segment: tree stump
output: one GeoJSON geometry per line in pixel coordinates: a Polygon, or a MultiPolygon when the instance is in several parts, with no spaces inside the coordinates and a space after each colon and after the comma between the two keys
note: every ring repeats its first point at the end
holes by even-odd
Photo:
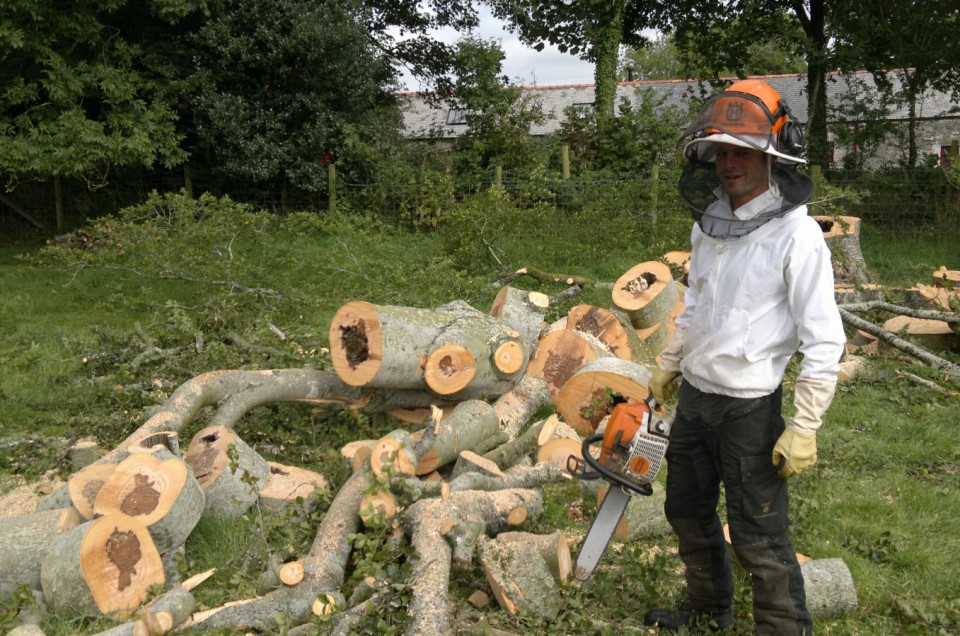
{"type": "Polygon", "coordinates": [[[0,597],[7,595],[20,585],[26,585],[32,590],[41,590],[40,572],[42,561],[50,544],[56,537],[78,525],[83,521],[75,508],[66,508],[65,509],[33,512],[29,514],[4,518],[0,518],[0,597]]]}
{"type": "Polygon", "coordinates": [[[116,469],[116,464],[94,464],[74,474],[68,479],[67,488],[73,505],[84,519],[88,520],[94,518],[94,505],[98,494],[103,485],[116,469]]]}
{"type": "Polygon", "coordinates": [[[41,584],[45,600],[53,611],[68,616],[86,617],[111,616],[119,618],[129,618],[146,599],[151,586],[164,584],[165,580],[162,559],[146,527],[137,519],[121,514],[110,514],[82,524],[58,536],[51,544],[48,552],[41,565],[41,584]]]}
{"type": "Polygon", "coordinates": [[[562,603],[558,585],[537,545],[530,541],[514,540],[502,541],[481,536],[477,540],[478,555],[483,572],[501,608],[514,616],[522,612],[550,621],[555,620],[561,608],[562,603]]]}
{"type": "Polygon", "coordinates": [[[831,250],[835,283],[859,286],[868,283],[866,264],[861,250],[859,237],[860,219],[856,217],[846,216],[814,216],[823,233],[824,239],[831,250]]]}
{"type": "Polygon", "coordinates": [[[527,374],[544,378],[549,386],[551,399],[555,402],[564,384],[583,366],[598,358],[611,356],[610,352],[601,342],[591,335],[567,329],[560,329],[546,334],[540,341],[539,347],[527,367],[527,374]]]}
{"type": "Polygon", "coordinates": [[[165,459],[143,452],[131,454],[118,465],[99,491],[94,507],[95,516],[123,514],[136,518],[147,527],[158,551],[163,554],[183,545],[202,515],[205,507],[205,495],[196,478],[181,459],[172,457],[167,450],[165,459]]]}
{"type": "Polygon", "coordinates": [[[950,349],[958,343],[958,336],[946,322],[905,316],[896,316],[884,322],[882,328],[892,333],[902,336],[907,336],[927,349],[941,351],[950,349]]]}
{"type": "Polygon", "coordinates": [[[612,299],[615,307],[625,312],[635,329],[644,329],[649,328],[665,320],[669,312],[677,302],[678,294],[669,266],[656,261],[648,261],[637,265],[630,269],[615,282],[612,293],[612,299]]]}
{"type": "Polygon", "coordinates": [[[544,317],[550,303],[549,298],[541,292],[522,290],[505,285],[498,293],[491,306],[490,315],[498,319],[519,333],[529,352],[534,352],[543,327],[544,317]]]}
{"type": "Polygon", "coordinates": [[[588,435],[595,432],[600,421],[611,413],[616,404],[627,401],[642,402],[649,397],[648,385],[653,372],[649,366],[615,358],[600,358],[584,366],[565,383],[556,401],[558,410],[563,420],[581,434],[588,435]]]}
{"type": "Polygon", "coordinates": [[[228,518],[237,518],[246,512],[259,499],[259,492],[266,482],[270,472],[269,464],[230,429],[223,426],[211,426],[201,430],[192,438],[184,458],[185,463],[191,468],[206,496],[204,515],[228,518]]]}
{"type": "Polygon", "coordinates": [[[566,328],[572,330],[590,334],[596,338],[606,346],[615,357],[626,360],[636,360],[643,353],[643,346],[634,328],[625,314],[590,305],[582,304],[573,308],[567,315],[566,328]]]}
{"type": "Polygon", "coordinates": [[[471,400],[460,403],[449,415],[444,417],[438,422],[434,431],[432,443],[426,451],[420,455],[416,463],[415,474],[425,475],[457,459],[460,453],[465,450],[472,450],[481,444],[483,440],[497,433],[500,427],[500,420],[494,407],[488,403],[478,400],[471,400]]]}
{"type": "Polygon", "coordinates": [[[506,391],[522,372],[529,353],[517,332],[498,320],[463,304],[434,310],[378,305],[357,301],[342,306],[335,315],[328,330],[334,371],[347,385],[402,389],[428,388],[442,396],[461,392],[469,386],[473,394],[498,395],[506,391]]]}
{"type": "Polygon", "coordinates": [[[960,271],[956,270],[948,270],[945,266],[941,266],[938,270],[933,273],[932,278],[934,285],[951,289],[955,289],[960,288],[960,271]]]}

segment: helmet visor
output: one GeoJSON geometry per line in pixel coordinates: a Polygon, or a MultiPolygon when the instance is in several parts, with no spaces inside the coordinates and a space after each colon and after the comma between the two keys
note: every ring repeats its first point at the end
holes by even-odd
{"type": "Polygon", "coordinates": [[[765,152],[770,148],[775,132],[775,119],[763,102],[754,96],[744,93],[725,91],[709,98],[704,104],[697,116],[686,129],[682,135],[680,140],[697,137],[702,134],[713,134],[724,133],[736,138],[749,146],[765,152]]]}

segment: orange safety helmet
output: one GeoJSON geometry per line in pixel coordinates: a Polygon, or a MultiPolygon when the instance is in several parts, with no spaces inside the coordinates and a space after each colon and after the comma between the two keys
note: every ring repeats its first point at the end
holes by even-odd
{"type": "Polygon", "coordinates": [[[707,100],[694,120],[683,133],[681,139],[692,138],[684,149],[688,158],[712,163],[713,143],[720,142],[755,148],[784,160],[797,163],[806,163],[798,156],[803,148],[803,137],[784,100],[771,86],[762,80],[750,79],[736,82],[724,91],[713,96],[707,100]]]}

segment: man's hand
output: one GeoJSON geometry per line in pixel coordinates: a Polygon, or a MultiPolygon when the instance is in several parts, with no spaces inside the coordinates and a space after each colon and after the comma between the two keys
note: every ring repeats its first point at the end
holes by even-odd
{"type": "Polygon", "coordinates": [[[816,436],[797,432],[788,427],[780,437],[773,449],[772,462],[774,466],[780,466],[779,475],[783,478],[791,477],[814,465],[817,459],[816,436]]]}
{"type": "Polygon", "coordinates": [[[667,371],[658,367],[654,371],[649,383],[649,388],[655,399],[658,404],[663,404],[673,396],[677,389],[678,384],[673,381],[682,374],[678,371],[667,371]]]}

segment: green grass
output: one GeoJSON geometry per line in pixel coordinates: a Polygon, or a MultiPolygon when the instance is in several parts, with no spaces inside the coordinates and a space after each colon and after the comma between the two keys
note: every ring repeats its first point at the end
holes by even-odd
{"type": "MultiPolygon", "coordinates": [[[[665,215],[655,233],[640,220],[584,211],[573,215],[543,209],[526,216],[486,194],[438,221],[436,230],[415,233],[360,215],[293,215],[282,220],[211,201],[154,200],[131,217],[151,212],[150,223],[109,222],[93,227],[97,247],[91,250],[43,249],[30,245],[0,246],[0,359],[5,361],[0,387],[0,491],[52,468],[69,475],[64,448],[80,436],[95,435],[106,448],[125,438],[177,386],[203,372],[220,368],[328,368],[326,327],[337,308],[351,299],[430,308],[459,298],[486,310],[498,291],[503,276],[524,266],[611,282],[635,263],[684,247],[690,224],[687,215],[665,215]],[[270,326],[285,332],[280,340],[270,326]]],[[[819,464],[793,482],[794,537],[798,550],[815,558],[840,557],[851,568],[862,610],[851,616],[816,621],[818,634],[851,635],[956,633],[960,628],[960,526],[960,417],[957,400],[899,378],[898,369],[919,375],[957,392],[960,388],[917,361],[890,352],[871,361],[866,375],[840,387],[819,438],[819,464]]],[[[550,626],[530,617],[510,618],[494,606],[479,613],[495,628],[516,633],[602,633],[594,621],[634,627],[647,609],[676,601],[683,590],[672,538],[616,547],[588,588],[565,587],[561,616],[550,626]],[[664,550],[651,557],[652,544],[664,550]]],[[[180,566],[189,575],[217,565],[217,579],[198,594],[206,607],[252,594],[266,553],[301,554],[307,550],[326,501],[307,519],[251,515],[237,524],[197,528],[180,566]]],[[[336,488],[347,475],[337,451],[346,441],[379,436],[396,425],[387,418],[344,413],[327,416],[297,404],[258,407],[240,424],[240,435],[267,458],[324,472],[336,488]]],[[[943,263],[954,268],[956,238],[894,240],[865,230],[861,243],[871,275],[884,284],[902,286],[928,281],[931,271],[943,263]]],[[[372,529],[358,543],[348,582],[371,572],[392,578],[397,604],[364,622],[364,633],[402,633],[409,554],[382,529],[372,529]]],[[[548,486],[544,514],[531,529],[584,531],[587,524],[568,507],[580,497],[576,483],[548,486]]],[[[479,615],[464,602],[473,590],[487,588],[478,567],[453,572],[450,595],[460,601],[456,618],[473,622],[479,615]]],[[[49,635],[94,633],[111,625],[49,616],[42,626],[49,635]]],[[[546,320],[554,321],[580,302],[609,306],[609,288],[598,286],[551,308],[546,320]]],[[[735,634],[750,633],[749,583],[739,572],[735,634]]],[[[513,284],[555,295],[566,286],[520,278],[513,284]]],[[[18,601],[0,598],[0,627],[7,607],[18,601]]],[[[185,439],[203,424],[202,417],[181,433],[185,439]]]]}

